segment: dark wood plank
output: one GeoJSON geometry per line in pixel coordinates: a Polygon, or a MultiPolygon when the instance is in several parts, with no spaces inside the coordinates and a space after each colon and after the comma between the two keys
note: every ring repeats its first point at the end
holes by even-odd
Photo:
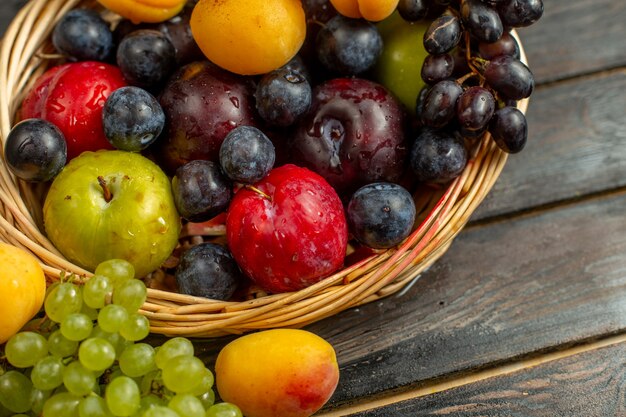
{"type": "Polygon", "coordinates": [[[522,42],[527,52],[530,66],[539,84],[579,75],[626,65],[626,30],[624,24],[626,20],[626,3],[622,0],[544,0],[544,14],[540,20],[530,27],[519,29],[522,42]]]}
{"type": "Polygon", "coordinates": [[[25,4],[26,0],[3,0],[0,4],[0,36],[3,36],[10,22],[13,17],[21,7],[25,4]]]}
{"type": "Polygon", "coordinates": [[[482,381],[428,396],[402,402],[362,413],[348,414],[353,417],[447,416],[484,417],[520,416],[527,417],[571,417],[575,416],[594,417],[626,417],[626,343],[617,345],[576,355],[512,374],[482,381]]]}
{"type": "Polygon", "coordinates": [[[626,182],[626,126],[624,120],[626,105],[626,69],[604,73],[538,88],[533,94],[528,108],[529,138],[528,143],[521,153],[510,156],[502,174],[491,192],[474,215],[474,220],[573,198],[587,194],[625,186],[626,182]]]}
{"type": "Polygon", "coordinates": [[[399,387],[410,387],[431,379],[494,365],[533,352],[542,351],[626,329],[626,224],[624,218],[626,192],[569,207],[465,230],[447,253],[405,293],[351,310],[307,327],[330,341],[338,352],[342,380],[330,404],[338,405],[353,399],[374,396],[399,387]]]}

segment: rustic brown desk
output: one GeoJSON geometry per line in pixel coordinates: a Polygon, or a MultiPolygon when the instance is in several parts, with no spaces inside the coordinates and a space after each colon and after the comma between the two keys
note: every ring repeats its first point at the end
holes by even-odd
{"type": "MultiPolygon", "coordinates": [[[[404,291],[386,299],[350,310],[307,327],[334,344],[341,367],[341,379],[337,392],[319,416],[393,417],[398,416],[484,416],[599,417],[626,416],[626,0],[544,0],[545,14],[537,24],[519,32],[538,85],[528,107],[529,143],[522,153],[511,156],[496,186],[442,259],[404,291]]],[[[229,339],[197,342],[208,362],[229,339]]],[[[0,5],[3,29],[21,1],[5,0],[0,5]]]]}

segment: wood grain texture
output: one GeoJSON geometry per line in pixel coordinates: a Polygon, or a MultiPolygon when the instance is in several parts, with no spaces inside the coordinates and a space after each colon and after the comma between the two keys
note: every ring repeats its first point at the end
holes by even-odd
{"type": "Polygon", "coordinates": [[[530,353],[552,349],[598,336],[621,331],[626,328],[626,225],[624,218],[626,193],[618,194],[564,208],[465,230],[442,259],[428,271],[406,293],[349,311],[307,327],[330,341],[338,352],[342,381],[331,402],[336,405],[358,398],[374,396],[399,387],[411,387],[432,379],[495,365],[530,353]]]}
{"type": "Polygon", "coordinates": [[[622,0],[544,0],[544,14],[540,20],[530,27],[520,29],[519,33],[528,55],[528,61],[538,83],[544,83],[626,65],[626,38],[624,28],[626,17],[626,3],[622,0]]]}
{"type": "MultiPolygon", "coordinates": [[[[541,87],[534,92],[528,110],[529,137],[527,145],[519,154],[510,155],[503,171],[492,190],[472,217],[475,220],[525,209],[625,186],[626,178],[626,126],[624,122],[626,103],[626,68],[608,73],[604,73],[541,87]]],[[[623,34],[626,40],[626,28],[623,34]]]]}
{"type": "Polygon", "coordinates": [[[626,343],[584,353],[508,375],[475,383],[443,392],[398,403],[362,413],[348,414],[352,417],[416,417],[421,416],[508,417],[626,417],[626,343]]]}

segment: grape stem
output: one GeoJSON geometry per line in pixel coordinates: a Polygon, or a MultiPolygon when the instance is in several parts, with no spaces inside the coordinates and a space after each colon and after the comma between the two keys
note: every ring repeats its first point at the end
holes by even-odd
{"type": "Polygon", "coordinates": [[[271,196],[270,196],[264,192],[257,188],[251,185],[245,185],[245,188],[249,189],[249,190],[254,192],[265,198],[270,201],[272,200],[271,196]]]}

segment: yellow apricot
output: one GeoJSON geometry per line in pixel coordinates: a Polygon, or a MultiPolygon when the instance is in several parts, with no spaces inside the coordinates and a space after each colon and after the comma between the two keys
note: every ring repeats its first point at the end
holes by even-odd
{"type": "Polygon", "coordinates": [[[175,16],[181,11],[187,0],[97,0],[106,8],[130,20],[134,23],[158,23],[169,19],[175,16]]]}
{"type": "Polygon", "coordinates": [[[22,249],[6,243],[0,243],[0,293],[3,301],[0,305],[0,344],[5,342],[16,333],[32,318],[39,312],[43,304],[46,288],[46,279],[41,265],[33,255],[22,249]]]}
{"type": "Polygon", "coordinates": [[[311,332],[294,329],[274,329],[249,334],[236,339],[225,346],[218,355],[215,366],[216,385],[220,396],[223,400],[237,405],[246,417],[309,417],[322,407],[332,395],[338,383],[339,377],[339,370],[334,349],[327,341],[311,332]]]}
{"type": "Polygon", "coordinates": [[[210,61],[227,70],[241,75],[250,75],[267,73],[285,64],[298,52],[304,41],[306,33],[306,23],[304,11],[300,0],[200,0],[193,9],[190,24],[193,37],[202,51],[210,61]]]}
{"type": "Polygon", "coordinates": [[[380,21],[391,15],[397,7],[399,0],[331,0],[331,3],[339,13],[347,17],[354,18],[362,18],[374,22],[380,21]]]}

